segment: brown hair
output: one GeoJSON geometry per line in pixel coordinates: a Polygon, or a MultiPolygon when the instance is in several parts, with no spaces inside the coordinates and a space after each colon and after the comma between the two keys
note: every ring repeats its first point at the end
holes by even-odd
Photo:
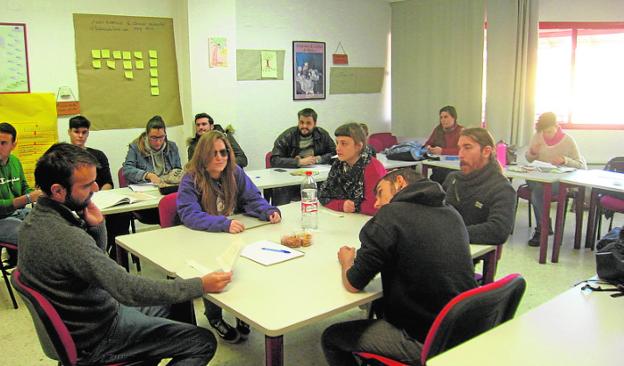
{"type": "Polygon", "coordinates": [[[535,126],[537,132],[541,132],[551,127],[556,126],[557,126],[557,118],[554,112],[545,112],[538,117],[538,120],[535,126]]]}
{"type": "Polygon", "coordinates": [[[226,136],[221,132],[212,130],[202,135],[198,142],[192,158],[186,165],[186,169],[194,178],[194,184],[201,196],[200,203],[204,211],[212,215],[223,215],[227,216],[233,213],[236,203],[236,198],[237,186],[235,176],[236,164],[233,150],[226,136]],[[228,154],[228,160],[225,168],[220,177],[221,187],[209,175],[206,169],[207,165],[214,157],[213,147],[214,147],[216,140],[222,140],[226,147],[228,154]],[[221,192],[224,208],[220,213],[217,207],[217,198],[221,192]]]}
{"type": "Polygon", "coordinates": [[[334,135],[337,137],[341,136],[346,137],[351,137],[356,144],[362,144],[362,150],[367,141],[365,133],[360,124],[352,122],[354,123],[350,123],[344,124],[338,127],[335,131],[334,135]]]}
{"type": "Polygon", "coordinates": [[[471,128],[463,129],[460,135],[461,136],[469,137],[480,145],[481,149],[487,146],[491,147],[492,149],[489,159],[490,162],[495,162],[500,169],[502,169],[498,163],[496,155],[496,151],[494,139],[490,132],[483,128],[479,127],[475,127],[471,128]]]}

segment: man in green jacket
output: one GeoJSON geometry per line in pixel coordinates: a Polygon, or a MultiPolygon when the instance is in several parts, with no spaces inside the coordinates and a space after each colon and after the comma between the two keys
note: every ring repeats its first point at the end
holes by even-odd
{"type": "MultiPolygon", "coordinates": [[[[30,210],[24,206],[36,201],[42,191],[32,189],[28,186],[21,163],[17,157],[11,154],[17,144],[16,140],[17,134],[16,129],[9,123],[4,122],[0,124],[0,242],[10,243],[17,245],[17,231],[23,220],[30,210]]],[[[17,255],[14,251],[10,250],[8,264],[10,266],[15,266],[17,259],[17,255]]]]}

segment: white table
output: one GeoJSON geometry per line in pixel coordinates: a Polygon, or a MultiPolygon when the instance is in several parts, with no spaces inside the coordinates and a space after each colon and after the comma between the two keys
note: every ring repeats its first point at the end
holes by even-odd
{"type": "Polygon", "coordinates": [[[513,366],[517,365],[582,366],[590,365],[609,366],[624,365],[624,319],[621,315],[624,304],[624,297],[610,298],[611,292],[586,292],[581,290],[580,284],[536,308],[427,361],[428,366],[452,366],[460,365],[469,366],[500,365],[513,366]]]}
{"type": "Polygon", "coordinates": [[[408,167],[415,167],[421,165],[421,161],[408,161],[392,160],[387,158],[385,154],[381,153],[377,153],[376,157],[382,164],[386,170],[390,170],[399,168],[408,167]]]}
{"type": "Polygon", "coordinates": [[[245,172],[256,186],[261,190],[271,188],[291,186],[296,185],[300,185],[305,176],[301,175],[292,175],[293,172],[309,170],[318,172],[318,174],[313,175],[315,181],[320,182],[326,180],[331,167],[330,165],[315,165],[311,166],[293,169],[289,168],[271,168],[245,171],[245,172]]]}
{"type": "MultiPolygon", "coordinates": [[[[578,170],[560,178],[559,204],[557,209],[561,209],[562,203],[566,196],[566,192],[569,187],[577,187],[579,191],[579,196],[584,198],[585,188],[591,188],[592,192],[588,217],[585,248],[593,248],[595,241],[595,228],[596,220],[600,219],[597,215],[597,190],[605,190],[615,192],[624,192],[624,174],[602,170],[578,170]]],[[[577,210],[577,224],[575,234],[575,249],[579,249],[582,227],[579,221],[582,221],[583,210],[577,210]]],[[[562,238],[556,235],[553,250],[553,258],[558,257],[559,250],[562,238]]],[[[564,221],[557,222],[557,229],[562,233],[564,226],[564,221]]],[[[557,215],[559,218],[559,211],[557,215]]]]}
{"type": "MultiPolygon", "coordinates": [[[[314,233],[313,246],[300,249],[306,253],[303,257],[266,267],[241,257],[234,270],[233,281],[222,294],[205,294],[206,298],[248,323],[255,329],[265,334],[266,365],[283,365],[283,335],[289,332],[342,312],[350,308],[370,302],[382,296],[380,280],[376,279],[360,293],[351,293],[345,290],[341,282],[341,272],[337,257],[338,249],[343,245],[360,246],[358,236],[360,229],[371,217],[363,215],[338,213],[322,208],[319,214],[319,230],[314,233]]],[[[231,244],[247,244],[261,240],[268,240],[279,242],[282,235],[300,231],[300,211],[298,202],[280,206],[283,220],[280,224],[260,226],[237,234],[200,232],[179,226],[117,237],[116,243],[143,260],[149,261],[171,276],[190,277],[196,274],[185,261],[192,259],[208,268],[218,269],[215,258],[231,244]]],[[[496,255],[495,246],[470,246],[474,260],[480,258],[494,260],[496,255]]]]}

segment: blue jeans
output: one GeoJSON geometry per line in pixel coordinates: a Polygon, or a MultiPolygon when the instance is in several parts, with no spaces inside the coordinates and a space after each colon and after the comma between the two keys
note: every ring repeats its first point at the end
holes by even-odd
{"type": "Polygon", "coordinates": [[[144,361],[143,365],[156,365],[164,358],[173,358],[167,365],[207,365],[215,354],[217,345],[215,337],[209,330],[193,325],[163,318],[169,314],[167,307],[158,307],[134,308],[120,305],[118,314],[103,340],[91,351],[81,353],[79,364],[105,364],[123,362],[144,361]]]}
{"type": "Polygon", "coordinates": [[[406,364],[420,364],[420,357],[422,349],[422,344],[412,338],[403,330],[383,320],[356,320],[332,325],[324,331],[321,341],[323,350],[326,360],[330,366],[358,366],[352,352],[368,352],[384,356],[406,364]]]}
{"type": "Polygon", "coordinates": [[[0,220],[0,242],[15,244],[17,245],[17,239],[18,231],[24,219],[30,211],[30,208],[22,208],[14,211],[11,215],[0,220]]]}
{"type": "MultiPolygon", "coordinates": [[[[536,221],[536,231],[541,231],[541,223],[542,213],[544,201],[544,184],[542,183],[531,181],[527,181],[528,186],[531,191],[531,205],[532,203],[536,221]]],[[[553,197],[558,195],[559,184],[554,182],[551,186],[551,192],[553,197]]],[[[550,218],[550,213],[548,213],[548,214],[550,218]]]]}

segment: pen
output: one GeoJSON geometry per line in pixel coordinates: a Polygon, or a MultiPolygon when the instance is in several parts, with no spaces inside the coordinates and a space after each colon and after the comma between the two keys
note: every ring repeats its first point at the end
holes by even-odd
{"type": "Polygon", "coordinates": [[[290,254],[291,252],[286,250],[280,249],[269,248],[263,247],[262,250],[276,252],[290,254]]]}

